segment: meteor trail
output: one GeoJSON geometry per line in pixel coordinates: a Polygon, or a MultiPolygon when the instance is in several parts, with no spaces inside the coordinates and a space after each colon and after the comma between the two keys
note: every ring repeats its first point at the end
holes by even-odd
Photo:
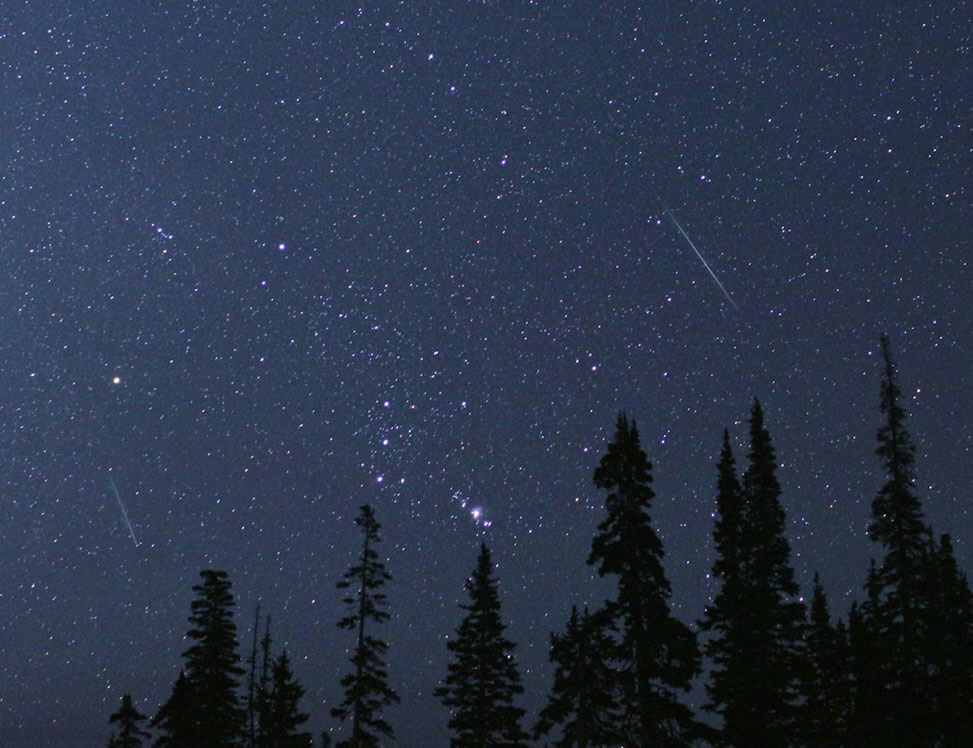
{"type": "Polygon", "coordinates": [[[121,510],[125,523],[130,533],[132,540],[136,547],[139,545],[131,523],[128,516],[126,509],[123,503],[116,485],[111,475],[109,478],[111,486],[121,510]]]}
{"type": "Polygon", "coordinates": [[[667,206],[665,209],[678,230],[687,241],[714,281],[735,310],[739,311],[738,307],[729,294],[726,289],[717,277],[695,245],[679,223],[670,209],[667,206]]]}

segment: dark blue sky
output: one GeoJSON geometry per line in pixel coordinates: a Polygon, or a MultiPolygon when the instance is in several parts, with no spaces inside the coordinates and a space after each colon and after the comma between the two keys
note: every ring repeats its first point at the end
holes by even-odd
{"type": "Polygon", "coordinates": [[[708,594],[716,458],[725,425],[743,457],[750,398],[760,396],[778,455],[795,568],[805,591],[816,568],[840,613],[860,592],[872,546],[865,537],[870,503],[882,479],[874,452],[879,386],[878,335],[890,333],[917,441],[920,496],[934,528],[953,532],[960,564],[970,570],[970,291],[967,6],[963,3],[523,2],[392,3],[188,1],[7,3],[0,35],[0,498],[0,725],[6,746],[102,745],[122,692],[152,715],[177,676],[193,586],[202,567],[225,568],[233,579],[243,639],[259,598],[304,685],[314,732],[330,727],[349,638],[334,625],[343,612],[335,586],[361,539],[352,522],[360,503],[371,502],[384,528],[392,619],[386,626],[391,677],[403,704],[388,713],[403,746],[445,744],[447,714],[430,693],[445,672],[446,648],[480,540],[490,544],[533,719],[549,686],[547,632],[562,627],[572,603],[598,604],[606,593],[584,562],[602,504],[590,478],[621,408],[637,421],[656,476],[654,520],[665,543],[675,612],[689,623],[700,616],[708,594]],[[668,205],[736,303],[734,310],[664,211],[668,205]],[[110,487],[117,484],[139,544],[134,544],[110,487]]]}

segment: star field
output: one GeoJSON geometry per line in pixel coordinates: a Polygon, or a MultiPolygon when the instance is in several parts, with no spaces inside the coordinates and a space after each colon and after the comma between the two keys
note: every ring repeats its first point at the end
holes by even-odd
{"type": "Polygon", "coordinates": [[[402,746],[447,744],[446,711],[433,696],[480,541],[490,545],[526,691],[522,703],[533,720],[549,688],[548,631],[563,627],[572,603],[601,603],[607,589],[584,563],[602,508],[590,478],[621,408],[636,420],[655,473],[654,522],[665,545],[675,614],[692,624],[715,589],[709,577],[717,459],[723,427],[729,427],[740,459],[751,398],[760,397],[778,457],[794,567],[805,593],[816,569],[837,613],[860,597],[872,547],[864,533],[881,475],[873,436],[878,425],[879,333],[890,333],[918,449],[919,494],[934,529],[952,533],[960,566],[972,570],[969,356],[971,342],[967,11],[962,4],[668,3],[503,1],[440,3],[113,1],[49,4],[16,0],[0,33],[0,303],[0,523],[0,725],[6,746],[101,745],[122,693],[153,715],[178,674],[193,585],[204,566],[230,572],[244,642],[258,598],[291,656],[314,734],[331,727],[348,645],[336,583],[356,554],[358,505],[374,505],[389,573],[389,672],[403,703],[387,712],[402,746]],[[732,306],[665,212],[669,208],[738,307],[732,306]]]}

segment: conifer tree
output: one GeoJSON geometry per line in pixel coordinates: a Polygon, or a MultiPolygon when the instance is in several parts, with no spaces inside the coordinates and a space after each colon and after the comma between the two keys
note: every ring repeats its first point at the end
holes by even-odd
{"type": "Polygon", "coordinates": [[[108,744],[108,748],[139,748],[142,744],[142,738],[148,738],[150,734],[142,729],[139,724],[146,719],[146,715],[141,714],[133,705],[131,695],[127,693],[123,695],[119,709],[111,715],[109,720],[110,724],[117,724],[117,731],[112,737],[108,744]]]}
{"type": "Polygon", "coordinates": [[[894,742],[909,734],[919,744],[933,743],[941,730],[939,723],[943,716],[928,707],[936,703],[933,656],[936,647],[931,638],[937,616],[934,599],[938,586],[936,553],[916,490],[914,469],[915,447],[905,425],[906,417],[887,335],[880,338],[883,367],[883,375],[880,392],[880,408],[885,420],[877,432],[878,453],[885,473],[885,480],[872,504],[871,538],[882,545],[884,553],[880,563],[870,571],[867,586],[869,600],[862,608],[869,641],[876,646],[867,662],[874,672],[860,674],[862,679],[873,684],[877,691],[867,698],[876,698],[873,715],[856,715],[856,721],[864,726],[872,716],[876,739],[894,742]]]}
{"type": "Polygon", "coordinates": [[[362,506],[355,522],[363,533],[362,551],[357,563],[347,571],[337,585],[339,589],[354,590],[342,600],[350,609],[350,613],[338,622],[339,627],[356,633],[356,643],[351,660],[354,670],[343,677],[340,683],[345,690],[344,700],[339,707],[332,709],[332,715],[342,720],[352,718],[352,736],[346,744],[358,748],[379,743],[379,734],[391,738],[394,734],[392,727],[380,714],[384,708],[400,700],[388,683],[388,676],[382,656],[389,645],[382,640],[366,633],[366,623],[379,624],[388,619],[386,594],[381,590],[391,578],[374,547],[380,540],[380,526],[368,504],[362,506]]]}
{"type": "Polygon", "coordinates": [[[802,688],[803,702],[800,713],[798,734],[802,744],[810,746],[841,746],[848,744],[846,723],[849,704],[850,687],[848,680],[847,646],[845,629],[842,625],[831,626],[827,599],[817,573],[815,572],[810,613],[810,623],[806,632],[806,659],[802,673],[802,688]]]}
{"type": "Polygon", "coordinates": [[[514,697],[523,692],[519,674],[512,655],[515,645],[503,635],[505,628],[500,615],[500,602],[489,549],[482,543],[476,567],[465,585],[471,601],[462,607],[467,613],[457,630],[457,637],[447,642],[447,648],[454,656],[442,684],[433,692],[452,713],[448,724],[455,735],[453,744],[471,748],[483,748],[487,746],[522,746],[527,737],[520,725],[524,710],[514,705],[514,697]]]}
{"type": "Polygon", "coordinates": [[[261,745],[267,748],[307,748],[311,745],[312,739],[310,732],[298,732],[298,728],[309,719],[309,715],[301,712],[299,703],[306,690],[293,676],[286,649],[273,663],[270,689],[265,696],[265,705],[260,724],[260,731],[263,741],[261,745]]]}
{"type": "Polygon", "coordinates": [[[181,674],[170,699],[153,721],[169,733],[165,745],[182,746],[187,735],[194,745],[205,745],[212,748],[237,745],[244,738],[245,716],[237,698],[238,678],[245,671],[240,666],[230,581],[225,571],[205,570],[199,573],[203,581],[192,588],[198,597],[191,603],[190,628],[186,635],[195,642],[182,654],[186,660],[185,675],[181,674]]]}
{"type": "Polygon", "coordinates": [[[663,546],[652,526],[650,511],[654,494],[651,488],[651,465],[640,445],[636,426],[620,413],[616,426],[616,433],[594,474],[594,485],[609,492],[605,502],[607,516],[598,526],[587,563],[597,566],[599,574],[618,576],[617,596],[606,604],[606,613],[614,621],[619,633],[615,655],[626,742],[642,746],[683,744],[700,732],[690,709],[678,699],[677,691],[689,691],[692,677],[699,671],[700,659],[694,633],[672,615],[667,604],[672,591],[662,566],[663,546]]]}
{"type": "Polygon", "coordinates": [[[606,745],[617,739],[618,708],[615,700],[614,673],[610,665],[614,646],[604,615],[591,615],[586,607],[580,617],[576,606],[572,606],[570,617],[564,634],[552,633],[550,637],[550,660],[556,664],[553,686],[534,730],[534,738],[538,739],[559,725],[561,737],[554,745],[584,747],[598,745],[606,745]]]}
{"type": "Polygon", "coordinates": [[[267,706],[267,697],[269,693],[272,670],[271,648],[273,641],[271,634],[271,617],[268,613],[265,619],[263,636],[260,641],[260,656],[261,662],[259,676],[257,677],[255,701],[256,731],[256,745],[260,746],[267,742],[268,736],[261,726],[265,721],[267,706]]]}
{"type": "Polygon", "coordinates": [[[744,518],[749,612],[747,618],[756,656],[750,691],[758,714],[763,714],[766,736],[772,744],[785,744],[794,721],[805,612],[790,562],[790,547],[785,535],[786,516],[779,500],[781,489],[776,476],[776,456],[764,423],[761,405],[755,397],[750,420],[750,450],[742,484],[745,506],[744,518]]]}
{"type": "Polygon", "coordinates": [[[790,547],[784,534],[786,517],[778,499],[781,491],[776,475],[776,458],[759,401],[755,398],[750,417],[750,452],[741,484],[736,482],[728,436],[725,432],[718,477],[718,519],[714,532],[718,555],[713,572],[722,582],[721,590],[703,620],[703,629],[714,632],[705,647],[715,666],[707,689],[710,700],[706,708],[723,716],[724,723],[718,741],[724,745],[786,745],[796,724],[799,680],[803,638],[804,612],[790,562],[790,547]]]}
{"type": "Polygon", "coordinates": [[[192,686],[184,671],[181,671],[174,685],[170,696],[150,722],[151,726],[161,731],[162,735],[153,745],[168,748],[191,748],[195,745],[197,724],[199,719],[192,686]]]}
{"type": "Polygon", "coordinates": [[[712,575],[721,583],[712,605],[707,606],[700,628],[711,635],[704,644],[705,653],[712,663],[709,682],[705,685],[709,700],[703,707],[723,717],[723,728],[718,742],[729,745],[742,744],[746,741],[754,716],[745,695],[750,686],[748,669],[750,656],[746,620],[748,613],[746,562],[746,536],[744,526],[744,501],[738,478],[728,430],[724,430],[720,459],[717,468],[716,516],[713,535],[716,554],[712,575]]]}

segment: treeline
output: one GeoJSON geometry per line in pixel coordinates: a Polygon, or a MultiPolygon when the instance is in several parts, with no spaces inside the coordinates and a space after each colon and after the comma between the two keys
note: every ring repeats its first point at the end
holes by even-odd
{"type": "MultiPolygon", "coordinates": [[[[456,746],[516,746],[544,738],[559,746],[633,745],[646,747],[711,744],[721,746],[973,746],[973,593],[957,564],[948,534],[937,538],[924,519],[914,477],[915,447],[908,432],[887,337],[882,337],[881,425],[876,437],[885,480],[874,500],[869,535],[879,552],[866,574],[863,600],[853,603],[846,619],[833,621],[817,573],[806,609],[791,564],[775,454],[759,400],[754,400],[749,419],[749,448],[740,474],[726,430],[716,470],[715,557],[713,572],[720,588],[694,630],[670,613],[671,589],[662,564],[664,548],[652,524],[652,467],[641,445],[635,423],[622,414],[593,480],[605,494],[605,511],[586,562],[617,583],[613,597],[596,610],[572,606],[564,630],[550,635],[550,657],[556,668],[547,701],[534,725],[526,726],[517,698],[523,691],[512,642],[506,636],[490,550],[483,544],[467,586],[462,622],[447,644],[452,660],[434,693],[446,707],[444,715],[456,746]],[[706,663],[706,723],[685,704],[685,695],[706,663]]],[[[159,734],[153,746],[309,747],[314,744],[299,704],[304,690],[294,677],[286,650],[274,657],[269,616],[261,621],[258,607],[249,659],[241,661],[227,573],[206,569],[192,603],[184,667],[165,702],[148,724],[159,734]]],[[[388,616],[384,587],[391,579],[377,553],[380,525],[366,504],[355,521],[362,534],[361,553],[339,583],[348,612],[338,623],[353,641],[349,670],[340,681],[345,698],[330,714],[347,725],[342,746],[376,746],[395,737],[382,711],[400,699],[389,685],[384,656],[388,646],[376,633],[388,616]]],[[[110,720],[114,727],[109,748],[135,748],[150,736],[128,693],[110,720]]]]}

